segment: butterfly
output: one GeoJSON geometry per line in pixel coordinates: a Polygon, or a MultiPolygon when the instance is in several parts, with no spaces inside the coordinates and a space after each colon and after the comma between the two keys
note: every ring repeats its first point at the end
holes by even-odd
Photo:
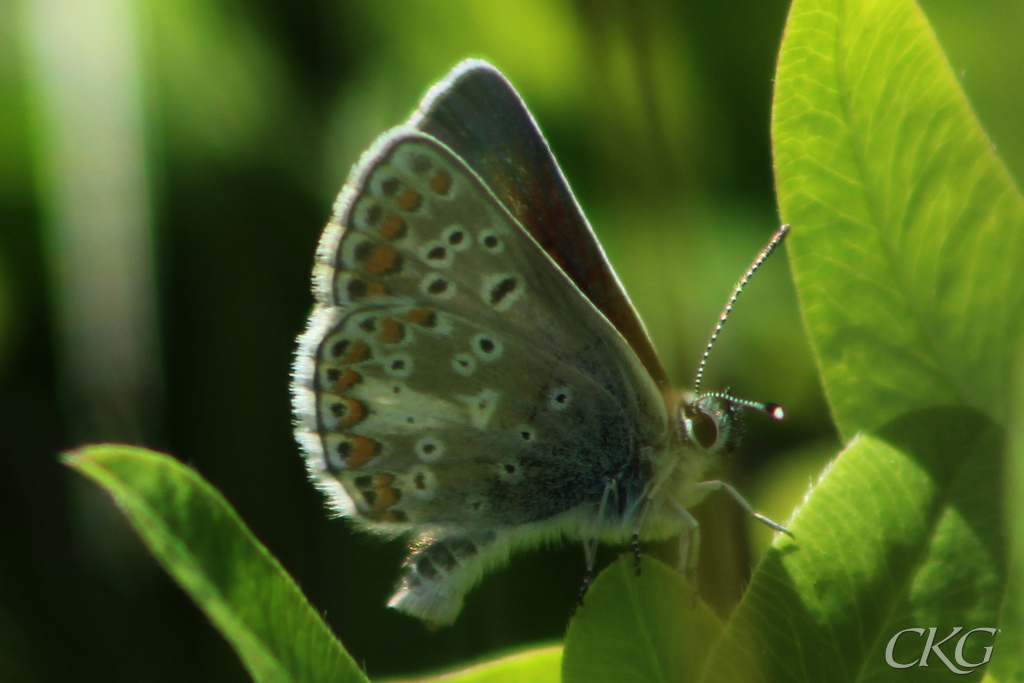
{"type": "MultiPolygon", "coordinates": [[[[467,592],[489,569],[506,562],[513,550],[564,537],[583,542],[589,581],[598,543],[632,544],[639,560],[638,540],[680,536],[682,569],[693,568],[700,528],[688,509],[711,491],[725,489],[749,513],[778,532],[786,529],[757,513],[728,483],[701,480],[704,472],[739,441],[736,413],[744,407],[760,408],[781,419],[781,407],[736,398],[726,393],[674,392],[644,327],[578,205],[533,118],[511,84],[488,62],[470,59],[462,62],[429,91],[409,121],[384,133],[360,158],[340,194],[317,250],[313,281],[315,305],[295,356],[292,390],[297,435],[311,478],[326,495],[333,510],[373,534],[411,539],[391,607],[439,626],[455,621],[467,592]]],[[[785,225],[736,287],[727,312],[751,274],[785,236],[785,225]]]]}

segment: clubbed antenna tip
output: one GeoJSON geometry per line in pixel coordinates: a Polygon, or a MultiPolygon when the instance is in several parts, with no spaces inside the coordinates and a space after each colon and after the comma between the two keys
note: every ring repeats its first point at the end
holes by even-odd
{"type": "Polygon", "coordinates": [[[783,407],[779,404],[764,402],[741,398],[733,396],[727,392],[715,392],[701,395],[701,397],[707,397],[718,398],[728,402],[734,405],[754,409],[766,413],[770,418],[776,421],[782,421],[785,417],[785,412],[783,407]]]}

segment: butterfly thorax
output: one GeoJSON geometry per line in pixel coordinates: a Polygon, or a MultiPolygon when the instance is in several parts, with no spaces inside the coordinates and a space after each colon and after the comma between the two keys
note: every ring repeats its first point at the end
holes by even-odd
{"type": "Polygon", "coordinates": [[[648,541],[678,535],[683,525],[679,510],[699,503],[704,494],[698,487],[708,471],[725,455],[733,451],[738,445],[741,434],[740,424],[734,404],[718,396],[698,396],[691,393],[683,393],[667,404],[671,416],[668,441],[662,450],[650,453],[650,477],[645,494],[647,508],[641,533],[648,541]]]}

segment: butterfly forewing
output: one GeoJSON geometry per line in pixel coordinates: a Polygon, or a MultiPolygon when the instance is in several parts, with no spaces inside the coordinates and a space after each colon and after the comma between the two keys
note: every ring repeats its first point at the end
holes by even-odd
{"type": "Polygon", "coordinates": [[[466,60],[460,64],[428,94],[411,123],[448,146],[477,174],[520,224],[627,340],[651,377],[663,392],[670,390],[668,380],[642,322],[625,293],[592,230],[570,190],[542,134],[519,96],[503,75],[492,66],[479,60],[466,60]]]}
{"type": "Polygon", "coordinates": [[[341,512],[387,532],[426,529],[508,529],[553,518],[583,504],[596,505],[610,479],[622,480],[626,497],[640,497],[639,454],[643,448],[661,448],[666,432],[661,394],[627,343],[557,267],[475,175],[441,143],[410,128],[400,128],[382,138],[356,169],[320,247],[317,293],[320,304],[301,345],[296,376],[296,407],[312,469],[341,512]]]}

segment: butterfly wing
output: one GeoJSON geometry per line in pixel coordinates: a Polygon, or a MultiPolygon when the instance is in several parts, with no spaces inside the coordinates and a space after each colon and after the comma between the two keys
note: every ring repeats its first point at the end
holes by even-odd
{"type": "Polygon", "coordinates": [[[297,407],[308,452],[321,454],[330,478],[339,478],[355,505],[342,508],[368,521],[397,524],[398,531],[427,524],[510,526],[548,518],[587,499],[599,498],[605,482],[634,459],[640,449],[664,438],[664,413],[657,390],[627,343],[514,220],[474,174],[438,141],[409,129],[397,129],[370,150],[344,194],[319,249],[316,293],[319,304],[301,344],[296,381],[303,403],[297,407]],[[399,482],[384,483],[383,473],[414,474],[430,470],[421,486],[449,488],[465,494],[466,504],[453,505],[450,492],[438,490],[388,505],[399,482]],[[496,494],[494,478],[518,462],[538,500],[527,503],[496,494]],[[474,497],[489,492],[485,511],[474,507],[474,497]]]}
{"type": "Polygon", "coordinates": [[[616,500],[621,509],[638,501],[646,481],[644,453],[664,451],[668,430],[660,391],[628,343],[465,164],[442,143],[410,127],[400,127],[382,137],[360,161],[342,194],[318,251],[315,281],[317,304],[297,355],[293,388],[298,438],[306,450],[309,469],[341,514],[386,535],[417,532],[419,539],[393,604],[417,616],[443,622],[453,619],[471,582],[517,535],[567,533],[580,536],[579,524],[591,523],[609,481],[616,482],[616,500]],[[453,548],[474,549],[460,560],[453,548]]]}
{"type": "Polygon", "coordinates": [[[498,70],[482,60],[466,60],[458,65],[430,91],[410,123],[442,142],[468,164],[548,255],[605,316],[628,342],[662,392],[670,392],[670,384],[643,324],[625,293],[536,124],[517,92],[498,70]]]}

